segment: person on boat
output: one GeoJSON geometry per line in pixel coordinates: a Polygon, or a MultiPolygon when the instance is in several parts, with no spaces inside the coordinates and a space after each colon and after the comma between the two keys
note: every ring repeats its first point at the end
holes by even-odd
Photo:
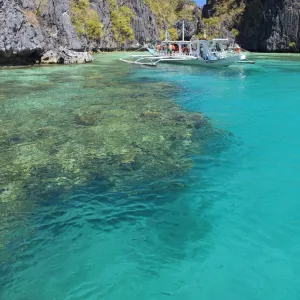
{"type": "Polygon", "coordinates": [[[204,54],[203,50],[203,46],[201,43],[200,50],[200,57],[204,59],[203,52],[204,54]]]}
{"type": "Polygon", "coordinates": [[[174,55],[176,48],[174,44],[170,45],[172,46],[172,52],[174,55]]]}
{"type": "Polygon", "coordinates": [[[236,48],[235,46],[234,52],[239,53],[241,52],[241,49],[238,45],[236,48]]]}
{"type": "Polygon", "coordinates": [[[172,46],[170,43],[168,46],[168,53],[171,57],[172,53],[172,46]]]}
{"type": "Polygon", "coordinates": [[[192,52],[193,55],[196,56],[196,53],[197,47],[194,43],[191,48],[192,52]]]}
{"type": "Polygon", "coordinates": [[[157,46],[157,52],[160,52],[161,50],[161,45],[159,43],[157,46]]]}
{"type": "Polygon", "coordinates": [[[167,45],[163,45],[162,48],[164,56],[165,55],[167,55],[167,45]]]}
{"type": "Polygon", "coordinates": [[[203,59],[207,61],[208,59],[209,61],[209,57],[207,53],[205,55],[204,53],[203,59]]]}

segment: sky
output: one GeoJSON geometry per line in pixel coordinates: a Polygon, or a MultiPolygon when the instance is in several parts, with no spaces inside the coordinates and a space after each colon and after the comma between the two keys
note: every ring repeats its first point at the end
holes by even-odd
{"type": "Polygon", "coordinates": [[[203,6],[206,2],[206,0],[195,0],[199,5],[203,6]]]}

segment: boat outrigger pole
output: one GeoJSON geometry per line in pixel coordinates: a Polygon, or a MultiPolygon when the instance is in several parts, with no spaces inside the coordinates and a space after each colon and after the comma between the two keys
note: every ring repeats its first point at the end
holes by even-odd
{"type": "Polygon", "coordinates": [[[185,29],[184,22],[183,20],[182,29],[182,41],[184,42],[185,29]]]}

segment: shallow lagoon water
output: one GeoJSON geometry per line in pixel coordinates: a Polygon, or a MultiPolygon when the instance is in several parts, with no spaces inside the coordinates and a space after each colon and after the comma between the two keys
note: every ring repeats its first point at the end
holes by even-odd
{"type": "MultiPolygon", "coordinates": [[[[300,159],[299,155],[300,61],[295,55],[292,59],[275,56],[257,57],[257,64],[253,66],[238,66],[220,70],[198,69],[187,67],[162,66],[157,68],[130,68],[126,73],[130,82],[140,82],[140,94],[144,82],[163,83],[161,101],[166,101],[168,96],[188,112],[203,112],[214,127],[220,129],[223,135],[207,140],[204,149],[189,154],[189,160],[193,161],[192,169],[156,176],[154,171],[148,181],[129,180],[121,189],[112,188],[103,178],[97,178],[59,194],[52,193],[25,206],[32,201],[1,202],[1,211],[6,220],[2,235],[9,241],[1,248],[0,299],[115,299],[252,299],[299,299],[300,240],[299,233],[300,159]]],[[[94,89],[77,89],[75,83],[78,76],[90,76],[89,71],[82,75],[81,67],[73,67],[72,78],[65,67],[43,68],[44,72],[51,74],[55,87],[51,90],[31,81],[35,69],[5,70],[7,77],[12,72],[24,72],[18,83],[12,79],[10,95],[2,85],[0,100],[7,111],[15,105],[20,109],[21,98],[25,112],[34,100],[36,106],[49,105],[49,93],[53,93],[53,110],[71,104],[60,100],[66,84],[74,86],[73,95],[64,97],[73,101],[83,92],[80,102],[101,92],[98,81],[89,83],[94,89]],[[36,90],[40,95],[34,98],[36,90]]],[[[106,58],[101,56],[96,59],[99,69],[106,58]]],[[[11,143],[22,143],[17,134],[11,143]]],[[[136,176],[142,176],[152,168],[140,171],[136,176]]],[[[60,121],[68,127],[69,120],[60,121]]],[[[16,117],[6,122],[18,122],[16,117]]],[[[77,138],[68,134],[70,141],[77,138]]],[[[39,82],[43,82],[43,76],[39,76],[39,82]]]]}

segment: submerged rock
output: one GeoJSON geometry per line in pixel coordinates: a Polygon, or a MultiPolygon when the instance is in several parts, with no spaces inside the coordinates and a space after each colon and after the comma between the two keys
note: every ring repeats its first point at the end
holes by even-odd
{"type": "Polygon", "coordinates": [[[88,126],[92,126],[96,124],[99,119],[99,116],[93,113],[85,113],[83,114],[77,114],[74,118],[75,123],[79,125],[88,126]]]}
{"type": "Polygon", "coordinates": [[[161,113],[159,112],[151,111],[147,111],[142,113],[141,112],[140,117],[145,118],[157,118],[161,117],[161,113]]]}
{"type": "Polygon", "coordinates": [[[201,128],[203,126],[207,125],[208,123],[207,119],[205,118],[203,114],[197,113],[193,113],[189,115],[189,120],[190,120],[193,127],[197,129],[201,128]]]}

